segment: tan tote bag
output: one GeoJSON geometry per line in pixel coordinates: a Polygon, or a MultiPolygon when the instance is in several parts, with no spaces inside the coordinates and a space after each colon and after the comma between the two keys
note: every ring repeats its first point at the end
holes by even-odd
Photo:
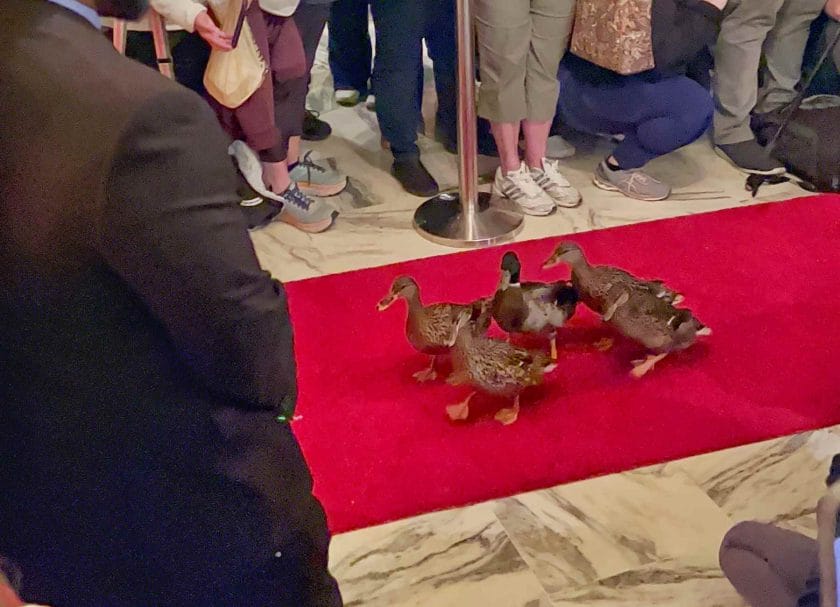
{"type": "Polygon", "coordinates": [[[655,67],[651,26],[651,16],[653,0],[578,0],[571,45],[572,53],[592,63],[622,75],[637,74],[651,69],[655,67]]]}
{"type": "MultiPolygon", "coordinates": [[[[243,24],[237,46],[231,51],[212,50],[204,76],[204,84],[209,94],[225,107],[232,109],[238,108],[259,88],[267,74],[267,65],[256,44],[253,33],[246,20],[243,24]]],[[[246,10],[245,4],[248,0],[232,0],[213,10],[223,32],[233,33],[241,10],[246,10]]]]}

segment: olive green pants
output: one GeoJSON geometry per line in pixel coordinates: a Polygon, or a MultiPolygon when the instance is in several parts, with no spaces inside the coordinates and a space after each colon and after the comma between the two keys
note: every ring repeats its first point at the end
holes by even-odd
{"type": "Polygon", "coordinates": [[[714,88],[716,107],[714,123],[715,142],[719,144],[733,144],[751,140],[754,136],[750,128],[750,113],[754,110],[764,113],[777,109],[791,102],[796,96],[796,86],[801,76],[802,63],[811,24],[823,9],[826,0],[730,0],[715,49],[715,67],[714,88]],[[758,90],[758,73],[763,51],[766,65],[763,69],[763,87],[758,90]]]}
{"type": "Polygon", "coordinates": [[[559,88],[557,78],[559,64],[568,47],[575,11],[575,0],[475,0],[476,23],[481,81],[478,108],[479,115],[495,123],[516,123],[525,119],[536,122],[551,121],[555,114],[559,88]]]}

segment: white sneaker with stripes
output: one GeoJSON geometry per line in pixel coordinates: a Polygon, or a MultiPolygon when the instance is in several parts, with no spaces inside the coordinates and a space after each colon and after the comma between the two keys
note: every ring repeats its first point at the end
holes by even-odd
{"type": "Polygon", "coordinates": [[[493,187],[494,193],[509,199],[518,205],[525,214],[543,216],[551,214],[556,208],[555,202],[535,181],[527,165],[523,162],[518,170],[504,174],[501,167],[497,170],[493,187]]]}
{"type": "Polygon", "coordinates": [[[555,160],[543,159],[543,165],[542,169],[531,168],[530,172],[536,184],[548,194],[558,207],[567,208],[574,208],[580,205],[581,201],[581,195],[579,191],[571,185],[567,179],[561,174],[559,162],[555,160]]]}

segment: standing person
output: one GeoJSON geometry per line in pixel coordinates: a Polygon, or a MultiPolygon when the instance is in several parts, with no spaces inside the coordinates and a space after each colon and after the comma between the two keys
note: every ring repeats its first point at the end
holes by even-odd
{"type": "Polygon", "coordinates": [[[210,98],[224,129],[235,139],[242,140],[258,154],[260,167],[250,160],[250,151],[237,143],[233,149],[241,170],[252,187],[258,192],[267,187],[266,196],[283,206],[278,219],[309,233],[322,232],[331,226],[338,213],[322,200],[309,198],[335,196],[347,186],[347,178],[330,168],[315,163],[308,154],[300,156],[308,81],[303,43],[293,17],[300,0],[260,0],[249,5],[246,16],[257,46],[271,77],[264,78],[258,89],[243,103],[235,108],[229,108],[210,98]]]}
{"type": "Polygon", "coordinates": [[[329,62],[334,82],[337,102],[341,105],[351,107],[370,97],[373,59],[372,43],[369,32],[369,16],[370,0],[337,0],[331,6],[329,20],[329,62]]]}
{"type": "Polygon", "coordinates": [[[297,393],[292,333],[283,286],[260,268],[237,203],[236,180],[226,152],[227,140],[201,98],[141,65],[118,55],[101,32],[95,7],[118,18],[138,18],[145,0],[6,0],[0,15],[0,113],[0,277],[0,552],[24,571],[24,599],[60,607],[187,605],[238,607],[341,607],[341,597],[326,567],[329,538],[323,510],[312,494],[312,480],[290,425],[297,393]]]}
{"type": "Polygon", "coordinates": [[[494,192],[512,200],[528,215],[548,215],[557,207],[576,207],[580,202],[580,194],[563,176],[556,161],[546,159],[546,147],[558,99],[557,68],[568,47],[575,10],[575,0],[475,0],[476,25],[480,59],[481,85],[478,106],[479,114],[490,121],[500,156],[500,166],[495,177],[494,192]],[[519,159],[519,132],[524,132],[525,160],[519,159]]]}
{"type": "Polygon", "coordinates": [[[771,175],[785,173],[785,167],[757,142],[750,125],[751,112],[765,113],[780,109],[794,100],[797,93],[796,88],[801,76],[802,64],[811,24],[825,6],[827,0],[733,0],[729,3],[715,50],[714,90],[716,109],[714,120],[714,137],[718,154],[744,173],[771,175]],[[761,69],[763,83],[759,91],[758,76],[763,51],[766,64],[761,69]]]}
{"type": "Polygon", "coordinates": [[[558,105],[558,114],[565,124],[591,134],[621,135],[623,139],[608,157],[597,166],[593,179],[595,186],[605,190],[619,192],[630,198],[648,201],[664,200],[671,194],[671,187],[642,171],[647,163],[699,139],[710,128],[714,106],[709,91],[685,74],[715,41],[726,0],[656,0],[651,15],[651,28],[655,68],[643,73],[625,76],[598,66],[570,53],[562,63],[559,76],[561,93],[558,105]]]}
{"type": "Polygon", "coordinates": [[[392,173],[407,192],[417,196],[430,197],[439,193],[438,184],[422,163],[417,143],[418,111],[419,106],[418,89],[419,68],[422,64],[422,43],[429,20],[429,5],[433,0],[373,0],[371,5],[376,35],[376,59],[373,77],[373,86],[376,93],[376,111],[382,135],[388,143],[394,158],[392,173]]]}
{"type": "MultiPolygon", "coordinates": [[[[302,0],[294,15],[295,22],[301,37],[306,61],[307,91],[311,82],[311,71],[313,67],[318,47],[326,26],[334,0],[302,0]]],[[[330,125],[318,117],[317,113],[307,109],[304,118],[302,138],[308,141],[320,141],[329,137],[332,132],[330,125]]]]}

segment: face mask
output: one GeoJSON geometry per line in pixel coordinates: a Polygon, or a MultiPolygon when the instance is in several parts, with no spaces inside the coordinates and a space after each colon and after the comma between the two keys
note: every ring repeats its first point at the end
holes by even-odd
{"type": "Polygon", "coordinates": [[[101,16],[129,20],[136,20],[143,16],[149,8],[149,4],[148,0],[96,0],[96,10],[101,16]]]}

